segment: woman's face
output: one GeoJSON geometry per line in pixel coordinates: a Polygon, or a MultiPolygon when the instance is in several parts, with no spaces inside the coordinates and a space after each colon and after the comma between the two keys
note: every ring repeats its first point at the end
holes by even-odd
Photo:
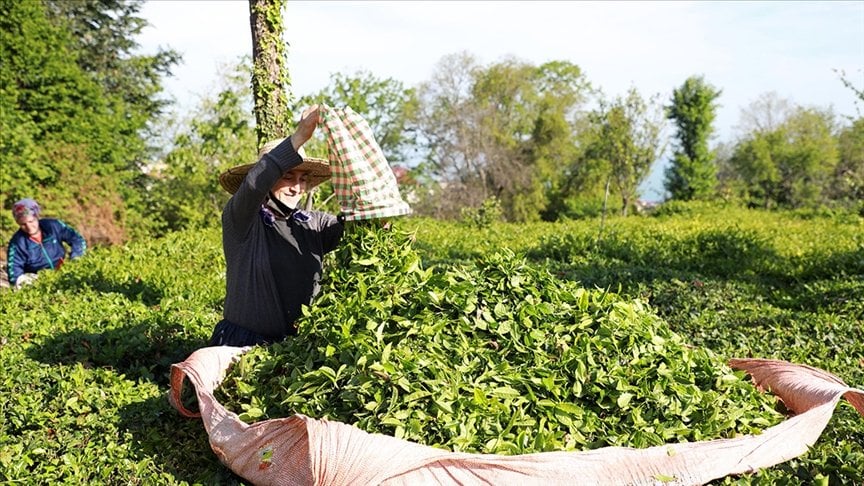
{"type": "Polygon", "coordinates": [[[273,186],[271,191],[278,200],[289,207],[296,208],[303,194],[307,188],[307,184],[308,176],[306,172],[296,171],[290,171],[285,173],[273,186]]]}
{"type": "Polygon", "coordinates": [[[34,236],[39,232],[38,217],[28,215],[22,217],[16,221],[23,232],[29,236],[34,236]]]}

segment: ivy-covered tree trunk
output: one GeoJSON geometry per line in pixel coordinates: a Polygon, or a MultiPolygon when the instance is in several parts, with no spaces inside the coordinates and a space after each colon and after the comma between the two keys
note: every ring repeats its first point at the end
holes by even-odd
{"type": "Polygon", "coordinates": [[[259,148],[267,141],[288,135],[290,117],[288,111],[289,102],[288,93],[290,82],[286,64],[286,45],[283,39],[284,25],[282,13],[286,0],[249,0],[253,53],[252,89],[254,102],[254,111],[256,118],[256,130],[259,148]]]}

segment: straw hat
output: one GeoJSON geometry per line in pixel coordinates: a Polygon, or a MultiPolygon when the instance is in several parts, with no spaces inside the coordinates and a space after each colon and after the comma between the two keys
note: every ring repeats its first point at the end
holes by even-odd
{"type": "MultiPolygon", "coordinates": [[[[315,187],[330,178],[330,166],[328,161],[324,159],[311,157],[306,157],[302,147],[298,150],[298,154],[302,157],[303,162],[290,170],[295,171],[301,171],[307,173],[307,191],[315,187]]],[[[255,165],[255,162],[234,167],[219,175],[219,180],[221,187],[231,194],[235,193],[244,179],[249,170],[255,165]]],[[[266,143],[260,150],[258,156],[259,160],[268,153],[285,139],[277,139],[266,143]]]]}

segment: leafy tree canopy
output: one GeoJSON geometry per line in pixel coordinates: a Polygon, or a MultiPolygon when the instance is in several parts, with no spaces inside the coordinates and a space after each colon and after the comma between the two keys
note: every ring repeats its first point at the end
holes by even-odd
{"type": "Polygon", "coordinates": [[[667,117],[675,123],[677,142],[672,161],[666,173],[665,188],[670,192],[673,199],[705,199],[713,196],[715,186],[717,181],[714,154],[709,148],[708,142],[713,132],[713,123],[716,117],[716,100],[722,92],[709,85],[702,77],[693,77],[687,79],[682,86],[674,90],[670,104],[667,108],[667,117]]]}
{"type": "MultiPolygon", "coordinates": [[[[144,20],[134,16],[141,3],[98,2],[29,2],[0,3],[0,21],[4,34],[0,40],[0,77],[3,111],[0,115],[0,127],[4,134],[0,162],[5,169],[0,176],[0,206],[7,208],[19,197],[34,197],[45,206],[47,214],[66,218],[78,227],[91,243],[124,241],[126,225],[141,220],[141,208],[135,206],[134,188],[131,184],[146,153],[143,134],[161,103],[155,100],[160,88],[160,77],[177,58],[165,53],[149,58],[129,54],[135,46],[130,37],[139,32],[144,20]]],[[[0,232],[8,237],[15,228],[10,216],[4,216],[0,221],[0,232]]]]}
{"type": "Polygon", "coordinates": [[[795,107],[790,109],[788,116],[782,119],[770,118],[771,123],[762,124],[763,128],[753,131],[737,145],[730,161],[743,185],[744,197],[749,204],[765,207],[789,207],[794,208],[817,205],[826,203],[830,195],[829,189],[839,160],[836,134],[836,123],[832,112],[813,108],[795,107]]]}

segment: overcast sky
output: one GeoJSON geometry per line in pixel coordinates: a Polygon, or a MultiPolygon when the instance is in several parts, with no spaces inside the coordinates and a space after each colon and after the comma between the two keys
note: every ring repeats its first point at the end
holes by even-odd
{"type": "MultiPolygon", "coordinates": [[[[380,78],[395,78],[410,87],[429,79],[438,61],[445,55],[466,51],[485,65],[512,56],[535,65],[559,59],[578,65],[591,83],[610,96],[622,95],[633,85],[644,97],[659,93],[664,103],[690,75],[703,75],[706,81],[722,91],[716,124],[717,141],[729,141],[735,136],[741,110],[766,92],[776,92],[780,97],[805,106],[831,107],[841,116],[864,112],[851,90],[843,86],[835,70],[841,70],[859,87],[864,86],[864,1],[657,2],[503,1],[288,1],[285,18],[288,64],[296,96],[309,94],[327,86],[331,73],[351,74],[362,69],[380,78]]],[[[184,60],[164,86],[184,109],[218,87],[219,69],[252,52],[247,0],[148,0],[139,13],[151,24],[139,39],[143,52],[152,52],[158,47],[170,47],[182,53],[184,60]]]]}

